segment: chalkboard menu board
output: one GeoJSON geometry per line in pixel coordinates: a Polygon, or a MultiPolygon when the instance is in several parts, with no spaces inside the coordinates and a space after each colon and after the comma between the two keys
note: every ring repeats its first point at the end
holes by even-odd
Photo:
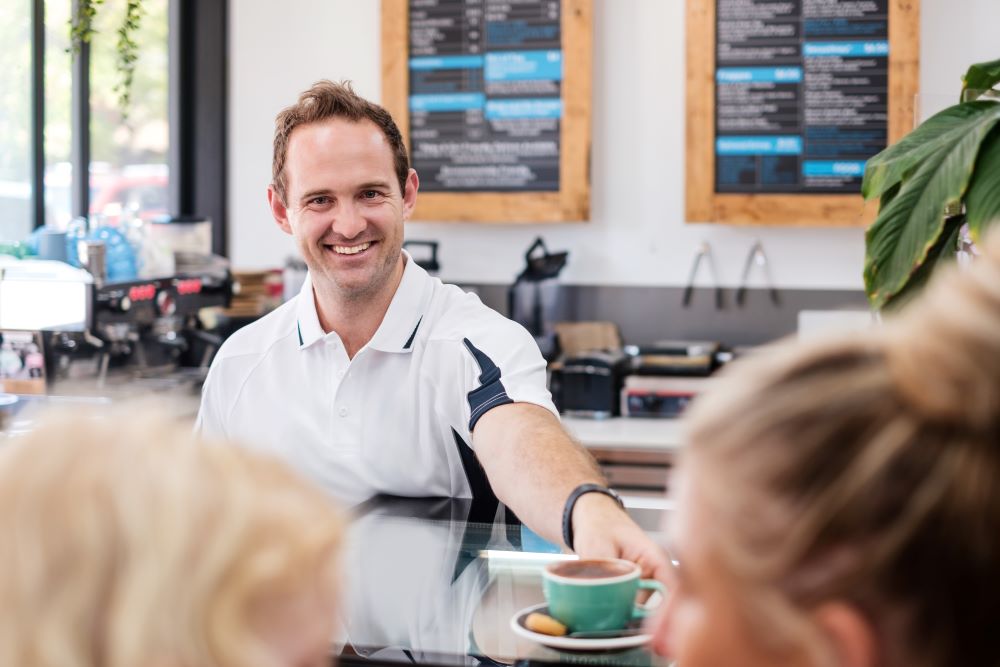
{"type": "Polygon", "coordinates": [[[561,90],[562,62],[559,0],[529,3],[506,3],[472,0],[458,2],[411,0],[409,15],[410,35],[409,90],[411,162],[421,175],[423,191],[559,191],[559,125],[562,114],[561,90]]]}
{"type": "Polygon", "coordinates": [[[422,219],[534,222],[585,219],[589,216],[586,149],[589,144],[590,0],[389,0],[383,3],[383,102],[401,125],[409,145],[412,165],[419,174],[421,191],[416,214],[422,219]]]}
{"type": "Polygon", "coordinates": [[[695,0],[689,2],[688,33],[690,67],[688,87],[689,156],[687,213],[689,220],[745,223],[843,225],[867,223],[859,193],[865,162],[912,127],[913,96],[916,92],[917,44],[917,3],[912,0],[695,0]],[[709,31],[709,42],[692,47],[692,40],[709,31]]]}

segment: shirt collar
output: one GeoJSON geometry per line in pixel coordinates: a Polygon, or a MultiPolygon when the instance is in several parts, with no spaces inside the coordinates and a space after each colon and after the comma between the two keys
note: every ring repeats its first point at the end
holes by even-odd
{"type": "MultiPolygon", "coordinates": [[[[430,291],[430,275],[418,265],[406,251],[402,250],[405,260],[403,275],[382,322],[367,347],[386,352],[409,352],[420,326],[430,291]]],[[[311,274],[307,274],[297,301],[297,330],[299,350],[310,346],[327,335],[320,324],[311,281],[311,274]]]]}
{"type": "Polygon", "coordinates": [[[386,352],[410,352],[418,330],[421,324],[427,301],[430,295],[430,277],[426,271],[415,262],[407,252],[403,250],[405,262],[403,275],[383,320],[368,345],[374,349],[386,352]]]}
{"type": "Polygon", "coordinates": [[[303,349],[324,338],[325,334],[319,321],[311,279],[311,272],[307,274],[299,294],[296,306],[297,316],[297,330],[299,349],[303,349]]]}

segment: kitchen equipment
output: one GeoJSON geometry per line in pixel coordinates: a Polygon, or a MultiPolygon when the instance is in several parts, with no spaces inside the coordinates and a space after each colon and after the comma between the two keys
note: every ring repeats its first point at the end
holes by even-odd
{"type": "Polygon", "coordinates": [[[736,304],[742,307],[745,302],[749,274],[753,266],[758,266],[763,274],[771,302],[776,306],[780,306],[780,298],[771,276],[768,259],[764,251],[762,243],[758,240],[752,245],[745,264],[736,296],[736,304]]]}
{"type": "Polygon", "coordinates": [[[291,256],[286,258],[285,265],[282,272],[282,299],[285,303],[299,294],[303,286],[308,273],[308,269],[304,261],[297,257],[291,256]]]}
{"type": "Polygon", "coordinates": [[[699,244],[692,266],[682,299],[682,304],[685,308],[689,306],[692,298],[695,280],[700,266],[703,261],[708,268],[714,288],[715,298],[715,308],[720,311],[724,306],[722,289],[718,277],[710,246],[706,241],[699,244]]]}
{"type": "Polygon", "coordinates": [[[88,241],[82,242],[81,249],[80,260],[82,265],[93,277],[95,282],[99,284],[104,282],[107,276],[106,263],[106,247],[104,241],[88,241]]]}
{"type": "Polygon", "coordinates": [[[91,317],[94,279],[87,271],[59,261],[32,259],[4,261],[0,257],[0,329],[67,331],[81,332],[89,327],[91,317]]]}
{"type": "Polygon", "coordinates": [[[207,255],[211,253],[211,219],[199,216],[162,216],[153,219],[148,225],[148,233],[151,241],[168,247],[175,252],[183,252],[207,255]]]}
{"type": "Polygon", "coordinates": [[[661,418],[675,418],[681,416],[688,405],[697,395],[705,390],[711,381],[709,377],[686,377],[629,375],[625,378],[621,396],[621,415],[632,417],[661,418]]]}
{"type": "Polygon", "coordinates": [[[36,234],[37,246],[37,253],[39,258],[66,262],[68,257],[67,254],[67,236],[66,232],[47,226],[39,228],[36,234]]]}
{"type": "Polygon", "coordinates": [[[0,328],[39,330],[43,332],[47,354],[47,374],[50,379],[57,377],[57,369],[65,371],[74,360],[98,358],[97,379],[101,386],[110,365],[131,365],[145,371],[169,372],[181,364],[184,357],[194,356],[191,366],[205,366],[210,354],[222,342],[201,329],[197,316],[201,308],[228,305],[232,292],[232,280],[226,260],[216,257],[214,262],[207,262],[200,270],[156,279],[98,283],[87,271],[59,262],[40,260],[13,261],[0,263],[0,328]]]}
{"type": "Polygon", "coordinates": [[[407,240],[401,246],[408,251],[415,262],[429,273],[436,276],[440,270],[440,265],[438,261],[438,242],[427,240],[407,240]]]}
{"type": "Polygon", "coordinates": [[[629,358],[629,373],[640,375],[673,376],[706,376],[712,373],[720,363],[721,344],[716,341],[704,341],[664,340],[645,346],[627,345],[624,349],[629,358]]]}
{"type": "Polygon", "coordinates": [[[620,394],[629,365],[628,357],[620,351],[591,351],[563,359],[552,366],[550,378],[550,389],[555,403],[560,412],[568,415],[595,418],[605,418],[619,414],[620,404],[620,394]]]}
{"type": "Polygon", "coordinates": [[[544,357],[551,361],[558,353],[553,323],[562,319],[563,301],[562,289],[557,280],[559,274],[567,263],[568,252],[549,253],[542,238],[537,237],[525,254],[525,266],[508,291],[508,313],[510,318],[522,324],[534,337],[544,357]]]}
{"type": "Polygon", "coordinates": [[[573,356],[593,350],[622,350],[622,338],[616,323],[608,321],[580,321],[578,322],[559,322],[554,325],[560,353],[567,356],[573,356]]]}

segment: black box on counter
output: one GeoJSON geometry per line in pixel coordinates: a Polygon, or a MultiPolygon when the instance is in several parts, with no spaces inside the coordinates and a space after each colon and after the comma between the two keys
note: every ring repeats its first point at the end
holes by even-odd
{"type": "Polygon", "coordinates": [[[560,412],[568,415],[596,418],[603,418],[619,415],[620,396],[628,366],[628,357],[621,352],[595,351],[568,357],[552,366],[550,378],[550,389],[555,403],[560,412]]]}

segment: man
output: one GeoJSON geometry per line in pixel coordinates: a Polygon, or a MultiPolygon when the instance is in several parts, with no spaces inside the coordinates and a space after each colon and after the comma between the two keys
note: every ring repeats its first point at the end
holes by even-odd
{"type": "Polygon", "coordinates": [[[198,423],[202,430],[249,443],[280,456],[347,502],[359,502],[377,493],[417,496],[475,496],[493,493],[540,535],[589,556],[620,556],[640,562],[648,574],[662,574],[667,564],[661,553],[608,492],[592,458],[564,433],[545,385],[545,363],[528,332],[483,305],[478,298],[429,276],[402,251],[403,225],[415,208],[419,183],[397,126],[385,110],[357,96],[349,86],[322,80],[277,116],[269,204],[279,228],[293,236],[310,272],[300,294],[269,315],[235,333],[217,353],[205,385],[198,423]]]}

